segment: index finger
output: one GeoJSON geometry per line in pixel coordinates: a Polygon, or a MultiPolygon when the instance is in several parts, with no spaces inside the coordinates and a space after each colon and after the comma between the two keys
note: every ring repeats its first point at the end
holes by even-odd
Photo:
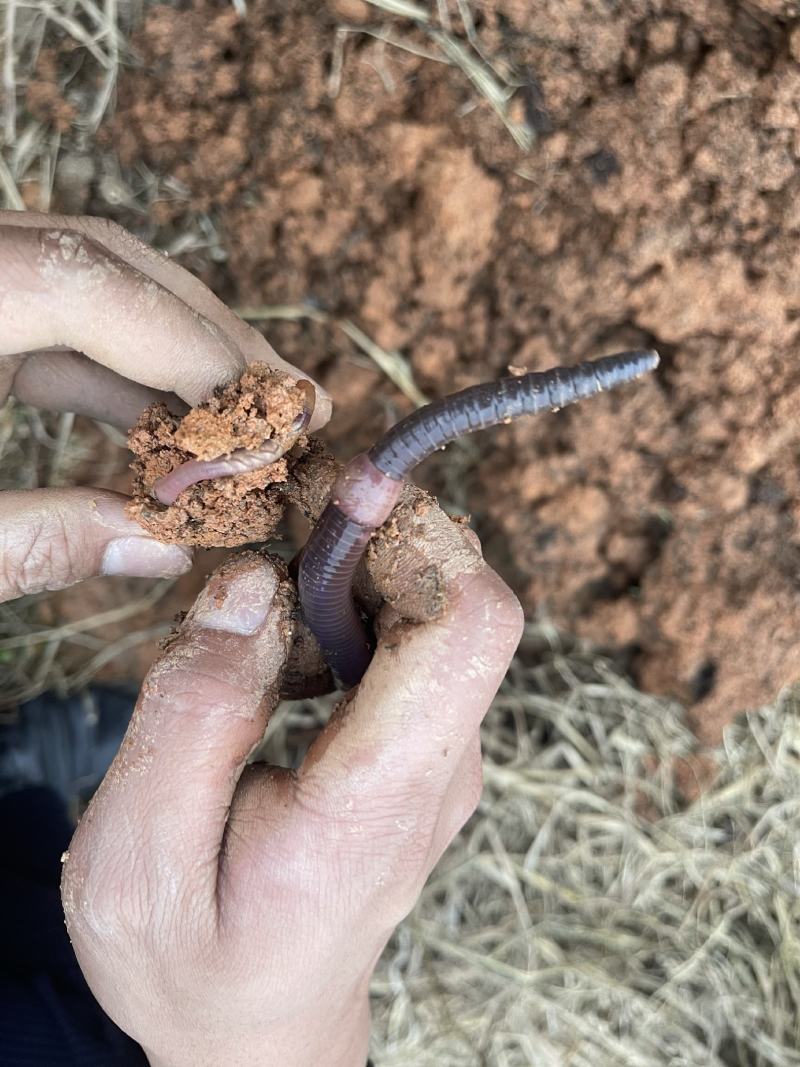
{"type": "MultiPolygon", "coordinates": [[[[70,217],[28,212],[0,211],[0,225],[40,229],[61,228],[82,234],[95,241],[125,263],[154,281],[222,330],[248,362],[264,362],[292,376],[311,380],[308,374],[282,359],[262,335],[245,322],[225,304],[198,278],[165,255],[141,241],[122,227],[106,219],[89,216],[70,217]]],[[[309,430],[316,431],[329,420],[331,413],[330,395],[315,381],[317,400],[309,430]]]]}
{"type": "Polygon", "coordinates": [[[106,367],[145,386],[175,393],[192,406],[207,398],[216,386],[241,375],[246,365],[244,357],[224,331],[150,277],[120,259],[96,241],[76,231],[0,225],[0,303],[3,309],[3,335],[0,341],[0,356],[64,345],[82,352],[106,367]]]}

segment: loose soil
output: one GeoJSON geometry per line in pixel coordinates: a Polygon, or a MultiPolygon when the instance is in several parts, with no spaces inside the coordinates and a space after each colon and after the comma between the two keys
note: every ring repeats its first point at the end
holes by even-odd
{"type": "Polygon", "coordinates": [[[271,539],[284,515],[284,498],[280,488],[288,480],[289,456],[260,469],[233,476],[196,483],[180,493],[174,504],[166,508],[153,499],[153,483],[194,458],[209,459],[243,449],[256,449],[266,441],[286,435],[296,417],[302,413],[306,395],[293,378],[257,363],[251,365],[239,381],[218,388],[210,399],[181,417],[172,414],[162,402],[145,409],[129,436],[129,445],[134,455],[133,501],[128,510],[149,532],[163,540],[205,547],[232,547],[271,539]]]}
{"type": "MultiPolygon", "coordinates": [[[[549,417],[496,430],[475,451],[439,456],[423,477],[436,490],[453,483],[447,464],[459,463],[459,501],[475,514],[487,557],[509,580],[529,610],[547,610],[557,623],[606,645],[627,649],[639,684],[685,700],[703,737],[710,740],[736,711],[760,704],[798,676],[800,620],[800,362],[796,359],[800,311],[800,19],[783,0],[632,0],[620,5],[597,0],[505,0],[473,5],[481,51],[521,82],[510,114],[537,136],[525,155],[460,70],[398,48],[361,31],[388,31],[418,47],[433,48],[424,31],[357,0],[312,5],[300,0],[249,0],[244,20],[229,5],[198,0],[187,9],[151,8],[134,43],[142,65],[122,75],[117,116],[104,135],[124,163],[170,177],[173,197],[158,200],[147,223],[118,207],[116,218],[163,244],[204,212],[221,233],[228,261],[187,260],[224,298],[238,305],[314,302],[333,314],[351,317],[382,344],[408,353],[418,385],[432,397],[504,372],[509,364],[537,369],[631,346],[657,346],[663,366],[652,380],[549,417]]],[[[327,438],[341,456],[353,455],[406,409],[395,388],[322,323],[271,323],[268,337],[284,356],[318,377],[333,395],[337,410],[327,438]]],[[[87,188],[82,209],[113,213],[96,189],[87,188]]],[[[455,33],[463,35],[455,5],[449,4],[455,33]]]]}

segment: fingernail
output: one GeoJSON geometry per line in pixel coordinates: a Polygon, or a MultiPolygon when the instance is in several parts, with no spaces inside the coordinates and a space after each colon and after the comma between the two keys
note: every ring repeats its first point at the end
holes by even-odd
{"type": "Polygon", "coordinates": [[[118,494],[102,493],[98,492],[97,496],[90,504],[90,516],[105,528],[121,536],[141,537],[145,539],[154,540],[146,537],[143,527],[126,513],[126,506],[130,503],[129,499],[118,494]]]}
{"type": "Polygon", "coordinates": [[[313,414],[308,427],[311,432],[319,429],[329,421],[332,411],[332,399],[329,393],[322,387],[318,383],[314,382],[315,394],[315,405],[313,414]]]}
{"type": "Polygon", "coordinates": [[[175,577],[188,571],[192,564],[192,556],[190,550],[182,546],[162,543],[144,536],[122,536],[109,541],[105,549],[101,564],[101,573],[105,575],[122,575],[136,577],[175,577]]]}
{"type": "Polygon", "coordinates": [[[267,618],[277,587],[275,575],[265,564],[259,564],[232,574],[228,568],[213,576],[198,598],[190,615],[191,624],[204,629],[219,630],[244,635],[250,635],[256,632],[267,618]]]}

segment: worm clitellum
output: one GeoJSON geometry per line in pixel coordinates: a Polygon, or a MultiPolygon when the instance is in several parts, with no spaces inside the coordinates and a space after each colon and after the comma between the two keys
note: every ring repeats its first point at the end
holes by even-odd
{"type": "Polygon", "coordinates": [[[613,355],[572,367],[504,378],[465,389],[419,409],[390,429],[369,452],[356,457],[343,469],[334,486],[330,500],[315,527],[302,554],[299,573],[299,590],[304,619],[316,638],[339,684],[346,689],[358,683],[370,662],[373,648],[361,615],[353,600],[352,587],[354,573],[373,532],[387,520],[399,497],[403,481],[422,460],[455,439],[473,431],[508,422],[528,414],[557,410],[580,399],[611,389],[654,370],[660,359],[655,351],[635,351],[613,355]]]}

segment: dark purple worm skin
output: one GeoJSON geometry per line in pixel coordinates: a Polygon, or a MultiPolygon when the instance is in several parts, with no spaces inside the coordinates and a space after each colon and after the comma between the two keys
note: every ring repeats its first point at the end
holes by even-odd
{"type": "Polygon", "coordinates": [[[572,367],[508,377],[471,387],[425,406],[397,423],[367,454],[357,457],[342,471],[333,488],[331,498],[310,537],[302,555],[299,572],[299,592],[304,617],[342,689],[359,683],[372,658],[372,644],[352,594],[353,576],[374,530],[385,522],[401,494],[402,481],[423,460],[458,437],[530,414],[557,410],[578,400],[609,390],[653,371],[660,360],[655,351],[635,351],[609,356],[572,367]]]}
{"type": "Polygon", "coordinates": [[[165,505],[172,505],[183,491],[192,485],[202,481],[237,475],[269,466],[291,449],[307,427],[313,414],[315,394],[313,385],[304,379],[297,382],[304,394],[304,410],[296,417],[287,433],[267,441],[258,449],[239,449],[225,455],[206,460],[194,459],[186,461],[153,483],[152,493],[159,502],[165,505]]]}

